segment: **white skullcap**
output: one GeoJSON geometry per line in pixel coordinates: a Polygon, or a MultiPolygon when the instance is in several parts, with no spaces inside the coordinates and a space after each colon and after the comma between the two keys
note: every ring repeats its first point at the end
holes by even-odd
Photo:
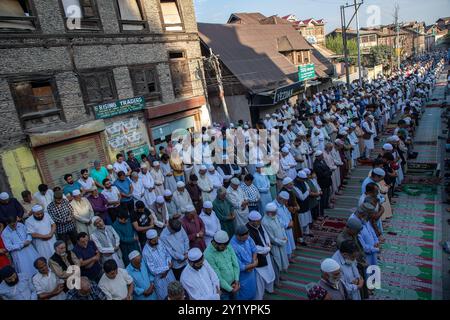
{"type": "Polygon", "coordinates": [[[369,115],[369,117],[368,118],[372,120],[374,120],[375,119],[373,115],[369,115]]]}
{"type": "Polygon", "coordinates": [[[139,251],[135,250],[132,250],[134,251],[130,252],[128,256],[129,260],[130,261],[139,256],[140,256],[140,255],[139,251]]]}
{"type": "Polygon", "coordinates": [[[248,125],[244,125],[243,128],[245,129],[249,129],[249,126],[248,125]]]}
{"type": "Polygon", "coordinates": [[[93,216],[91,219],[92,224],[95,224],[96,221],[102,219],[98,216],[93,216]]]}
{"type": "Polygon", "coordinates": [[[277,207],[275,203],[271,202],[272,203],[268,203],[265,208],[266,210],[266,212],[275,212],[277,211],[277,207]]]}
{"type": "Polygon", "coordinates": [[[270,118],[270,115],[268,114],[265,115],[266,118],[270,118]]]}
{"type": "Polygon", "coordinates": [[[189,204],[185,207],[185,213],[189,213],[193,211],[196,211],[195,207],[193,205],[189,204]]]}
{"type": "Polygon", "coordinates": [[[347,135],[348,134],[347,131],[346,131],[342,129],[339,131],[339,135],[347,135]]]}
{"type": "Polygon", "coordinates": [[[172,192],[169,190],[167,189],[165,190],[163,195],[166,197],[172,196],[172,192]]]}
{"type": "Polygon", "coordinates": [[[213,207],[213,205],[211,201],[205,201],[203,204],[203,208],[208,209],[212,209],[213,207]]]}
{"type": "Polygon", "coordinates": [[[286,146],[284,146],[281,151],[284,153],[289,153],[289,148],[286,146]]]}
{"type": "Polygon", "coordinates": [[[377,175],[383,177],[385,176],[385,171],[383,169],[379,168],[374,168],[372,172],[377,175]]]}
{"type": "Polygon", "coordinates": [[[208,169],[208,171],[214,171],[215,170],[214,166],[210,166],[208,169]]]}
{"type": "Polygon", "coordinates": [[[358,126],[354,123],[353,123],[349,126],[352,128],[356,128],[358,126]]]}
{"type": "Polygon", "coordinates": [[[177,188],[181,188],[185,187],[185,183],[182,181],[178,181],[177,184],[177,188]]]}
{"type": "Polygon", "coordinates": [[[215,242],[219,244],[224,244],[228,242],[229,241],[229,237],[227,233],[228,232],[222,231],[224,230],[220,230],[216,232],[213,239],[214,239],[215,242]]]}
{"type": "Polygon", "coordinates": [[[81,191],[77,189],[73,191],[72,194],[74,196],[76,196],[81,195],[81,191]]]}
{"type": "Polygon", "coordinates": [[[34,205],[32,208],[32,212],[39,212],[43,210],[43,207],[40,205],[34,205]]]}
{"type": "Polygon", "coordinates": [[[264,163],[260,162],[256,164],[256,168],[263,168],[264,167],[264,163]]]}
{"type": "Polygon", "coordinates": [[[149,167],[146,165],[148,164],[143,163],[142,163],[140,167],[142,169],[149,167]]]}
{"type": "Polygon", "coordinates": [[[319,157],[319,156],[323,155],[323,152],[319,150],[317,151],[316,151],[314,155],[315,157],[319,157]]]}
{"type": "Polygon", "coordinates": [[[328,259],[323,260],[321,264],[321,271],[327,273],[336,272],[334,271],[340,270],[340,266],[339,263],[334,260],[330,258],[326,258],[328,259]]]}
{"type": "Polygon", "coordinates": [[[207,169],[206,165],[202,165],[199,167],[199,171],[202,171],[207,170],[207,169]]]}
{"type": "Polygon", "coordinates": [[[160,165],[159,161],[153,161],[152,165],[155,166],[156,166],[160,165]]]}
{"type": "Polygon", "coordinates": [[[306,179],[307,178],[307,174],[303,171],[299,171],[297,175],[298,177],[302,179],[306,179]]]}
{"type": "Polygon", "coordinates": [[[344,142],[340,139],[336,139],[335,142],[335,144],[340,145],[344,145],[344,142]]]}
{"type": "Polygon", "coordinates": [[[200,249],[198,248],[193,248],[188,251],[188,259],[192,262],[193,262],[197,261],[201,259],[203,255],[200,249]]]}
{"type": "Polygon", "coordinates": [[[280,197],[285,200],[289,200],[289,193],[285,191],[281,191],[279,194],[280,197]]]}
{"type": "Polygon", "coordinates": [[[157,231],[154,229],[150,229],[148,230],[147,230],[146,234],[146,238],[149,240],[156,238],[158,235],[157,231]]]}
{"type": "Polygon", "coordinates": [[[261,214],[257,211],[254,210],[250,212],[248,216],[248,220],[251,221],[258,221],[262,219],[262,218],[261,214]]]}
{"type": "Polygon", "coordinates": [[[232,180],[231,178],[231,183],[234,185],[239,185],[240,183],[239,179],[237,178],[233,178],[232,180]]]}
{"type": "Polygon", "coordinates": [[[384,144],[382,148],[387,151],[391,151],[393,150],[393,146],[391,144],[387,143],[385,144],[384,144]]]}
{"type": "Polygon", "coordinates": [[[293,180],[289,177],[285,177],[282,182],[283,186],[293,182],[293,180]]]}
{"type": "Polygon", "coordinates": [[[106,166],[107,169],[112,170],[113,169],[113,165],[110,164],[106,166]]]}
{"type": "Polygon", "coordinates": [[[315,124],[322,126],[324,124],[320,121],[319,121],[315,124]]]}
{"type": "Polygon", "coordinates": [[[303,169],[303,171],[308,175],[312,174],[311,173],[311,170],[310,170],[307,168],[303,169]]]}
{"type": "Polygon", "coordinates": [[[161,204],[162,204],[166,201],[165,200],[163,196],[158,196],[156,199],[156,203],[161,204]]]}

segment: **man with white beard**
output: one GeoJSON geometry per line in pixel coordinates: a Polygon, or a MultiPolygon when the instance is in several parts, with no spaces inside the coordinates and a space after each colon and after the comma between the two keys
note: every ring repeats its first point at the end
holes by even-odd
{"type": "Polygon", "coordinates": [[[148,168],[146,164],[141,164],[141,169],[139,175],[139,179],[141,180],[144,187],[144,202],[147,208],[148,208],[153,204],[156,199],[156,195],[154,191],[155,186],[154,185],[154,181],[152,176],[148,170],[148,168]]]}
{"type": "Polygon", "coordinates": [[[206,174],[208,178],[211,182],[213,186],[213,191],[212,191],[210,196],[211,198],[210,202],[214,201],[217,195],[217,190],[223,186],[223,177],[216,171],[214,166],[210,166],[208,169],[208,173],[206,174]]]}
{"type": "Polygon", "coordinates": [[[133,195],[134,202],[140,201],[144,201],[145,189],[142,181],[139,177],[139,175],[137,172],[133,172],[131,175],[131,182],[133,187],[133,191],[132,195],[133,195]]]}
{"type": "Polygon", "coordinates": [[[188,191],[185,188],[185,183],[182,181],[178,181],[177,184],[177,189],[173,194],[173,201],[175,201],[176,205],[180,208],[182,212],[184,212],[186,207],[190,205],[194,205],[188,191]]]}

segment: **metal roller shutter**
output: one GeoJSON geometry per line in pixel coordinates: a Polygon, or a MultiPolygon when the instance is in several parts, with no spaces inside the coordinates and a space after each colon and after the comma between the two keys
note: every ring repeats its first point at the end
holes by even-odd
{"type": "Polygon", "coordinates": [[[94,134],[79,138],[65,141],[60,143],[39,147],[35,149],[36,157],[38,160],[38,165],[45,183],[51,187],[60,186],[62,187],[65,183],[63,176],[68,173],[72,173],[75,179],[79,179],[80,170],[84,168],[90,169],[93,165],[94,160],[99,159],[102,163],[102,165],[106,165],[106,157],[101,140],[100,134],[94,134]]]}

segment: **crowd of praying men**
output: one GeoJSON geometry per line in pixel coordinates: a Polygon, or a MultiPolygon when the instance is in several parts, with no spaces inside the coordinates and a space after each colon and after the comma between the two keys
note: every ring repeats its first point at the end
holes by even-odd
{"type": "Polygon", "coordinates": [[[175,138],[157,150],[150,146],[150,153],[137,160],[132,151],[116,155],[116,163],[105,165],[95,159],[91,168],[81,170],[77,180],[72,173],[65,174],[63,186],[39,185],[37,192],[23,191],[21,201],[4,192],[0,193],[0,299],[81,300],[178,300],[261,300],[282,284],[297,251],[314,239],[313,224],[326,218],[326,209],[332,209],[337,196],[341,195],[357,165],[372,165],[373,169],[363,183],[356,211],[352,213],[337,241],[337,251],[320,265],[322,274],[319,283],[307,287],[310,300],[359,300],[369,298],[372,293],[365,285],[367,267],[377,264],[384,233],[382,222],[392,217],[391,205],[401,189],[407,161],[415,158],[413,139],[425,102],[429,99],[436,81],[446,62],[443,53],[437,52],[414,57],[389,76],[380,75],[375,80],[335,86],[291,104],[287,102],[272,114],[268,114],[252,128],[247,122],[213,124],[191,139],[175,138]],[[374,156],[375,143],[393,120],[398,126],[382,148],[382,153],[374,156]],[[265,149],[254,147],[262,128],[280,133],[278,141],[269,140],[265,149]],[[260,156],[276,149],[280,150],[277,170],[260,156]],[[243,150],[247,160],[253,154],[254,162],[238,164],[233,160],[238,150],[243,150]],[[222,153],[220,164],[213,161],[217,144],[233,151],[222,153]],[[186,154],[198,150],[201,162],[186,163],[186,154]]]}

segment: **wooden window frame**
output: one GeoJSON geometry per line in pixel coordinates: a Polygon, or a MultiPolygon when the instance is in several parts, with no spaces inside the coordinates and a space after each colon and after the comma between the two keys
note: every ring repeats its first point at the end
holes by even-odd
{"type": "MultiPolygon", "coordinates": [[[[58,0],[59,4],[63,17],[65,28],[66,31],[70,33],[76,33],[78,32],[83,33],[96,32],[94,33],[104,32],[102,22],[100,16],[97,0],[85,0],[86,1],[90,1],[91,2],[91,6],[95,12],[95,17],[83,18],[81,18],[81,29],[76,29],[72,30],[67,27],[67,21],[72,18],[67,18],[66,16],[65,9],[63,4],[63,0],[58,0]],[[83,28],[83,23],[90,23],[92,22],[96,23],[97,27],[97,29],[95,29],[83,28]]],[[[84,16],[84,8],[82,5],[81,8],[83,16],[84,16]]]]}
{"type": "Polygon", "coordinates": [[[85,105],[85,109],[87,114],[93,112],[93,107],[99,104],[110,102],[118,100],[118,94],[114,74],[112,68],[97,68],[93,69],[87,69],[79,71],[79,82],[81,91],[83,96],[83,100],[85,105]],[[100,73],[110,73],[108,75],[111,86],[113,97],[111,100],[105,100],[97,102],[93,102],[89,101],[89,96],[85,80],[85,77],[94,75],[100,73]]]}
{"type": "Polygon", "coordinates": [[[157,66],[154,64],[145,64],[143,65],[133,65],[128,67],[134,95],[137,96],[144,96],[147,103],[148,102],[152,103],[150,102],[160,101],[162,98],[161,86],[158,75],[157,66]],[[134,72],[138,71],[142,71],[144,72],[147,70],[152,70],[154,74],[155,78],[155,86],[157,90],[156,92],[143,94],[136,91],[135,81],[134,76],[134,72]]]}
{"type": "Polygon", "coordinates": [[[189,80],[191,76],[190,76],[189,60],[187,57],[186,50],[174,50],[176,49],[168,51],[168,55],[169,67],[171,76],[172,84],[174,95],[176,98],[192,96],[193,92],[192,82],[190,79],[188,89],[184,90],[180,90],[179,94],[176,91],[174,79],[173,74],[171,67],[172,63],[181,62],[185,62],[187,65],[189,73],[189,80]],[[170,58],[170,54],[173,53],[180,53],[184,54],[182,58],[170,58]]]}
{"type": "Polygon", "coordinates": [[[6,16],[0,16],[0,20],[3,21],[31,21],[35,28],[35,30],[10,29],[4,29],[0,28],[0,34],[15,34],[19,33],[22,34],[26,34],[33,33],[31,34],[41,33],[41,28],[38,16],[37,17],[37,12],[36,8],[34,4],[34,0],[24,0],[27,1],[28,6],[33,14],[33,16],[16,17],[6,16]]]}
{"type": "Polygon", "coordinates": [[[11,95],[12,95],[16,110],[19,120],[23,129],[26,129],[25,122],[28,120],[38,119],[44,117],[54,115],[59,115],[61,121],[65,122],[66,120],[65,116],[63,112],[62,105],[56,81],[54,75],[29,75],[25,76],[15,77],[9,79],[9,83],[11,95]],[[41,111],[32,112],[24,113],[21,111],[23,102],[22,102],[17,93],[15,87],[16,84],[22,82],[38,82],[43,81],[49,82],[52,89],[52,92],[55,104],[55,108],[41,111]]]}
{"type": "Polygon", "coordinates": [[[165,33],[180,33],[185,32],[185,22],[183,16],[183,11],[181,7],[180,2],[179,0],[173,0],[176,4],[178,11],[180,17],[181,23],[177,24],[165,24],[164,20],[164,16],[162,11],[161,0],[158,0],[159,11],[160,19],[163,29],[164,34],[165,33]],[[174,30],[166,30],[166,27],[170,27],[171,26],[181,26],[181,30],[176,31],[174,30]]]}
{"type": "Polygon", "coordinates": [[[144,20],[122,20],[121,17],[120,10],[118,2],[118,0],[112,0],[114,3],[114,5],[116,13],[119,26],[120,33],[148,33],[149,31],[149,27],[146,14],[144,8],[142,4],[142,0],[135,0],[141,13],[142,19],[144,20]],[[123,26],[125,25],[139,25],[143,26],[143,30],[124,30],[123,26]]]}

